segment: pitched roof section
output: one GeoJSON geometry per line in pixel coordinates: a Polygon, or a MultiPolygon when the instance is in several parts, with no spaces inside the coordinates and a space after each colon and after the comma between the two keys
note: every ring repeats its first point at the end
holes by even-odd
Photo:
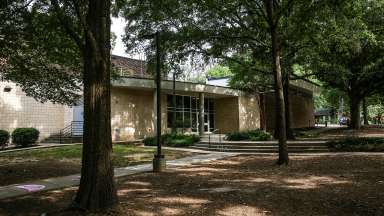
{"type": "Polygon", "coordinates": [[[116,68],[118,73],[118,75],[125,77],[147,78],[152,78],[151,74],[147,73],[146,66],[146,62],[142,60],[139,60],[120,56],[112,55],[111,56],[111,60],[112,66],[116,68]]]}

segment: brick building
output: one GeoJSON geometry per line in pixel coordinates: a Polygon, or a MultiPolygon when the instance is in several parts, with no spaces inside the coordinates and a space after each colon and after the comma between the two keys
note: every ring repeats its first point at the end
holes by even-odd
{"type": "MultiPolygon", "coordinates": [[[[162,80],[162,126],[163,132],[170,131],[174,116],[178,132],[199,133],[199,115],[203,112],[204,120],[204,133],[214,132],[225,133],[236,131],[250,130],[260,128],[260,116],[259,95],[251,95],[241,91],[227,87],[225,82],[210,82],[203,84],[176,81],[176,108],[172,104],[173,85],[172,81],[162,80]],[[200,101],[204,101],[204,110],[200,105],[200,101]]],[[[118,69],[119,79],[112,81],[111,100],[111,115],[112,139],[118,141],[133,140],[153,135],[155,130],[156,110],[155,83],[150,74],[146,73],[145,62],[117,56],[112,56],[112,62],[118,69]]],[[[82,105],[71,107],[49,103],[42,104],[27,96],[14,83],[0,82],[0,128],[10,131],[18,127],[34,127],[40,130],[42,139],[58,132],[73,122],[82,121],[83,109],[82,105]]],[[[313,94],[309,85],[305,83],[293,83],[290,97],[293,123],[293,127],[297,128],[302,127],[314,126],[314,115],[313,94]]],[[[266,113],[267,129],[272,130],[274,126],[274,99],[272,94],[266,94],[266,113]]]]}

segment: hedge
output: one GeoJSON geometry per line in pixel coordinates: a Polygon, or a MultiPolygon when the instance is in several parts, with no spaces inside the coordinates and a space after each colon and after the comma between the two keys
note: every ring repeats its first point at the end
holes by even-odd
{"type": "MultiPolygon", "coordinates": [[[[164,145],[174,147],[185,147],[193,145],[195,143],[200,141],[200,137],[196,135],[190,135],[173,133],[171,134],[165,134],[161,136],[161,141],[162,145],[164,145]]],[[[148,137],[143,140],[144,145],[149,146],[156,146],[156,137],[148,137]]]]}
{"type": "Polygon", "coordinates": [[[262,130],[250,130],[252,131],[239,132],[235,132],[227,134],[226,135],[225,139],[229,141],[241,141],[245,140],[250,141],[264,141],[271,140],[272,138],[271,134],[262,130]]]}
{"type": "Polygon", "coordinates": [[[336,151],[359,152],[384,152],[384,138],[364,137],[358,138],[354,137],[350,137],[342,140],[331,141],[327,143],[328,146],[331,150],[336,151]]]}
{"type": "Polygon", "coordinates": [[[4,147],[8,144],[10,136],[9,132],[4,130],[0,130],[0,147],[4,147]]]}
{"type": "Polygon", "coordinates": [[[16,128],[12,133],[12,143],[13,143],[17,146],[26,147],[32,145],[36,143],[39,137],[40,132],[37,129],[33,128],[16,128]]]}

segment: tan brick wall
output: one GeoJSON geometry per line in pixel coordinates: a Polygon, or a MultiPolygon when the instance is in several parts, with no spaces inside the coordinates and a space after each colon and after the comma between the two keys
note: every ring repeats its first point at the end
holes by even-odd
{"type": "MultiPolygon", "coordinates": [[[[153,136],[155,132],[155,125],[154,92],[150,91],[137,90],[121,88],[112,88],[111,93],[111,114],[112,136],[113,141],[126,141],[140,139],[149,136],[153,136]]],[[[167,121],[166,106],[166,95],[162,94],[162,133],[166,132],[167,121]]]]}
{"type": "MultiPolygon", "coordinates": [[[[309,127],[314,127],[314,103],[313,96],[308,95],[304,96],[300,91],[292,90],[290,96],[291,120],[292,118],[292,128],[301,128],[311,126],[309,127]]],[[[266,113],[267,129],[270,130],[275,127],[275,100],[274,93],[266,94],[266,113]]]]}
{"type": "Polygon", "coordinates": [[[240,118],[239,125],[239,130],[242,131],[252,130],[260,128],[260,116],[259,103],[258,101],[259,97],[255,95],[248,95],[246,96],[240,96],[239,99],[239,120],[240,118]]]}
{"type": "Polygon", "coordinates": [[[12,132],[15,128],[22,127],[32,127],[37,128],[40,132],[40,139],[43,139],[53,133],[56,133],[64,127],[64,112],[65,106],[53,104],[49,102],[43,103],[38,102],[31,97],[26,96],[19,86],[18,88],[14,83],[0,82],[0,128],[12,132]],[[8,86],[13,89],[9,92],[4,92],[4,87],[8,86]]]}
{"type": "Polygon", "coordinates": [[[232,97],[228,98],[223,98],[215,99],[215,125],[216,129],[220,129],[220,133],[227,133],[237,131],[239,130],[239,102],[238,97],[232,97]]]}

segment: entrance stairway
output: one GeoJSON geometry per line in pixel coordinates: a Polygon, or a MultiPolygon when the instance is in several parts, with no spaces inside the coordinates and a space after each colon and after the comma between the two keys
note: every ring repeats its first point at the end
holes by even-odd
{"type": "Polygon", "coordinates": [[[71,123],[64,128],[59,131],[58,133],[52,134],[47,138],[41,141],[41,143],[58,143],[62,144],[77,143],[81,143],[83,138],[83,122],[79,121],[72,121],[71,123]]]}
{"type": "MultiPolygon", "coordinates": [[[[211,136],[205,135],[201,137],[201,141],[193,146],[191,148],[210,151],[230,152],[253,153],[278,153],[278,141],[224,141],[224,135],[218,134],[212,134],[211,136]]],[[[325,141],[318,140],[314,141],[304,140],[297,140],[293,141],[287,141],[288,149],[289,153],[323,153],[330,152],[328,148],[325,141]]]]}

